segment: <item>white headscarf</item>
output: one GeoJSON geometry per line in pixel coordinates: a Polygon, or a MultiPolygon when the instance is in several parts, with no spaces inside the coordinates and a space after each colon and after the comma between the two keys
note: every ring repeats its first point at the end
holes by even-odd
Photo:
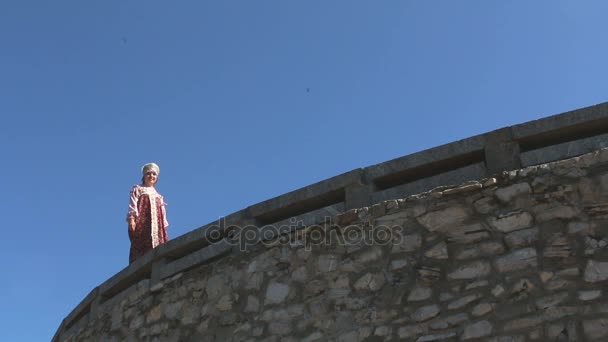
{"type": "Polygon", "coordinates": [[[142,175],[144,175],[149,171],[155,171],[158,176],[160,174],[160,170],[159,166],[155,163],[146,163],[142,168],[142,175]]]}

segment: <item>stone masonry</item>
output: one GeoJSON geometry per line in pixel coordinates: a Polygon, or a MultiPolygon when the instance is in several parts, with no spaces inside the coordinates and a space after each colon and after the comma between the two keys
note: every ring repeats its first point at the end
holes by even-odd
{"type": "Polygon", "coordinates": [[[322,224],[305,227],[274,240],[258,244],[246,252],[234,253],[178,274],[151,287],[148,280],[142,281],[96,313],[87,325],[74,330],[65,341],[340,341],[480,341],[503,342],[543,341],[608,341],[608,150],[604,149],[578,157],[504,173],[492,178],[436,189],[429,192],[345,212],[322,224]]]}

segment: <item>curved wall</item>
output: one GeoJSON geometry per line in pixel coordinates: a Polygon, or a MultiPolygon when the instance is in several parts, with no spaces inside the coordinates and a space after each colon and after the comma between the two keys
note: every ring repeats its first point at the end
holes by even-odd
{"type": "Polygon", "coordinates": [[[603,338],[607,320],[601,317],[607,307],[593,302],[601,297],[608,264],[604,263],[605,241],[602,230],[605,196],[603,169],[607,153],[603,151],[539,167],[530,167],[517,172],[499,172],[578,155],[603,147],[608,128],[608,105],[602,104],[477,136],[337,176],[250,207],[177,238],[149,253],[92,291],[64,320],[53,340],[107,339],[112,340],[202,340],[248,339],[343,340],[400,338],[407,340],[470,339],[505,334],[514,336],[512,340],[564,334],[588,339],[603,338]],[[358,231],[362,233],[388,234],[399,241],[387,243],[379,237],[348,245],[338,238],[358,231]],[[494,175],[502,176],[455,187],[435,187],[494,175]],[[328,234],[336,238],[320,244],[314,239],[328,234]],[[292,236],[291,243],[268,244],[292,236]],[[321,225],[327,215],[335,218],[321,225]],[[432,192],[407,197],[434,188],[432,192]],[[315,242],[308,248],[300,244],[315,242]]]}

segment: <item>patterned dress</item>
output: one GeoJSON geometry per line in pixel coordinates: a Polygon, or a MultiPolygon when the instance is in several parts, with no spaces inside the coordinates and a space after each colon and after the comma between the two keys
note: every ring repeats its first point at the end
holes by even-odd
{"type": "Polygon", "coordinates": [[[135,217],[135,227],[134,231],[129,230],[129,237],[131,244],[129,258],[129,264],[149,251],[168,240],[167,230],[168,224],[166,217],[165,203],[162,195],[158,193],[154,187],[147,187],[139,185],[134,185],[130,193],[130,199],[127,220],[131,217],[135,217]]]}

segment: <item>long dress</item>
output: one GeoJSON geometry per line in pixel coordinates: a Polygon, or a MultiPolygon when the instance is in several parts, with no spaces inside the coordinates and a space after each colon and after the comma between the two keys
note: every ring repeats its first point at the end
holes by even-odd
{"type": "Polygon", "coordinates": [[[168,241],[167,228],[169,224],[166,218],[165,202],[162,195],[158,193],[154,187],[147,187],[139,185],[134,185],[130,193],[130,199],[127,220],[131,217],[135,217],[135,227],[134,231],[129,230],[129,237],[131,244],[129,256],[129,263],[131,263],[136,259],[159,245],[168,241]]]}

